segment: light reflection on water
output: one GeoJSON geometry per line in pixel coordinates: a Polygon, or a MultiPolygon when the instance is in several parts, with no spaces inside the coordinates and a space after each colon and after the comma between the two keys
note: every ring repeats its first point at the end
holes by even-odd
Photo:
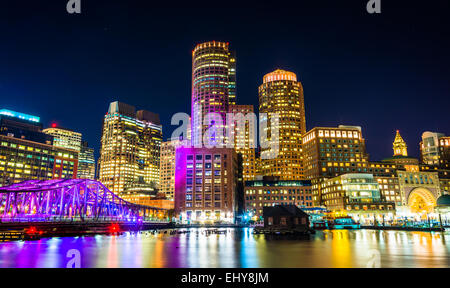
{"type": "Polygon", "coordinates": [[[343,230],[323,231],[307,238],[273,237],[262,235],[253,235],[250,228],[243,229],[227,229],[228,233],[217,235],[213,234],[208,236],[203,233],[205,229],[190,229],[191,233],[177,235],[142,233],[126,233],[120,236],[75,237],[42,239],[38,241],[0,243],[0,267],[65,267],[69,259],[65,256],[70,249],[79,249],[81,256],[81,267],[287,267],[366,267],[374,252],[380,254],[380,267],[450,267],[450,233],[409,232],[403,231],[343,230]]]}

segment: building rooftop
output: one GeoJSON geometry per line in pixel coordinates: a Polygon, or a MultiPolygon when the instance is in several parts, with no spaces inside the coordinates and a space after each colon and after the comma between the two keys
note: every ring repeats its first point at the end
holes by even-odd
{"type": "Polygon", "coordinates": [[[0,109],[0,115],[3,115],[28,121],[38,123],[40,123],[40,117],[27,114],[14,111],[6,109],[0,109]]]}
{"type": "Polygon", "coordinates": [[[309,215],[295,205],[277,205],[273,206],[263,207],[263,217],[271,217],[276,215],[277,216],[304,216],[309,217],[309,215]]]}

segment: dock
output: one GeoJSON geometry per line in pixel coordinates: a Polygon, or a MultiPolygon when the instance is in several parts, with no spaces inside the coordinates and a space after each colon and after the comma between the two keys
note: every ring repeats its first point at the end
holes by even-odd
{"type": "Polygon", "coordinates": [[[252,233],[255,234],[277,235],[307,235],[314,234],[315,231],[311,230],[297,229],[285,229],[273,228],[255,227],[252,233]]]}

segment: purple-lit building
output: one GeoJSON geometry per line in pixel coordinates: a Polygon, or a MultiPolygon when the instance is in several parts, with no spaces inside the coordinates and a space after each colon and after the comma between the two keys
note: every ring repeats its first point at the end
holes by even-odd
{"type": "Polygon", "coordinates": [[[187,223],[208,223],[221,222],[234,223],[238,208],[238,190],[239,172],[238,157],[234,149],[224,148],[191,148],[179,147],[176,152],[175,189],[175,215],[180,222],[187,223]]]}
{"type": "MultiPolygon", "coordinates": [[[[232,52],[230,52],[228,43],[213,41],[197,44],[193,51],[192,58],[192,85],[191,112],[192,142],[195,147],[200,147],[206,130],[213,125],[218,129],[223,129],[226,127],[221,123],[204,123],[206,113],[218,113],[224,120],[229,110],[229,104],[235,104],[236,98],[235,88],[236,84],[235,79],[235,58],[232,52]]],[[[221,141],[218,136],[216,140],[221,141]]],[[[225,135],[225,130],[223,130],[223,135],[225,135]]]]}

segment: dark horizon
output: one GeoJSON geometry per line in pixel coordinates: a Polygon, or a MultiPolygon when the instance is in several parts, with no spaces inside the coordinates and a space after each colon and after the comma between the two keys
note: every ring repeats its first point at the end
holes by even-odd
{"type": "Polygon", "coordinates": [[[289,3],[282,1],[275,6],[270,2],[260,2],[257,6],[237,4],[228,7],[192,5],[173,8],[140,1],[111,0],[82,1],[82,15],[70,15],[65,11],[66,0],[55,2],[37,1],[24,5],[13,1],[0,4],[0,29],[3,40],[0,46],[0,107],[41,117],[45,128],[53,123],[83,133],[83,140],[87,140],[98,158],[102,121],[110,102],[119,101],[159,114],[163,127],[164,139],[168,138],[175,127],[170,125],[171,116],[179,111],[189,113],[191,96],[191,52],[197,43],[213,40],[229,42],[237,57],[237,104],[251,104],[258,108],[258,87],[262,82],[263,75],[279,68],[295,72],[304,89],[307,130],[317,126],[353,125],[361,127],[371,161],[392,157],[392,142],[398,129],[408,146],[410,156],[418,157],[420,137],[424,131],[440,132],[449,135],[450,79],[449,1],[438,0],[423,7],[418,1],[383,1],[382,14],[370,15],[365,10],[366,0],[331,1],[327,4],[308,1],[289,3]]]}

